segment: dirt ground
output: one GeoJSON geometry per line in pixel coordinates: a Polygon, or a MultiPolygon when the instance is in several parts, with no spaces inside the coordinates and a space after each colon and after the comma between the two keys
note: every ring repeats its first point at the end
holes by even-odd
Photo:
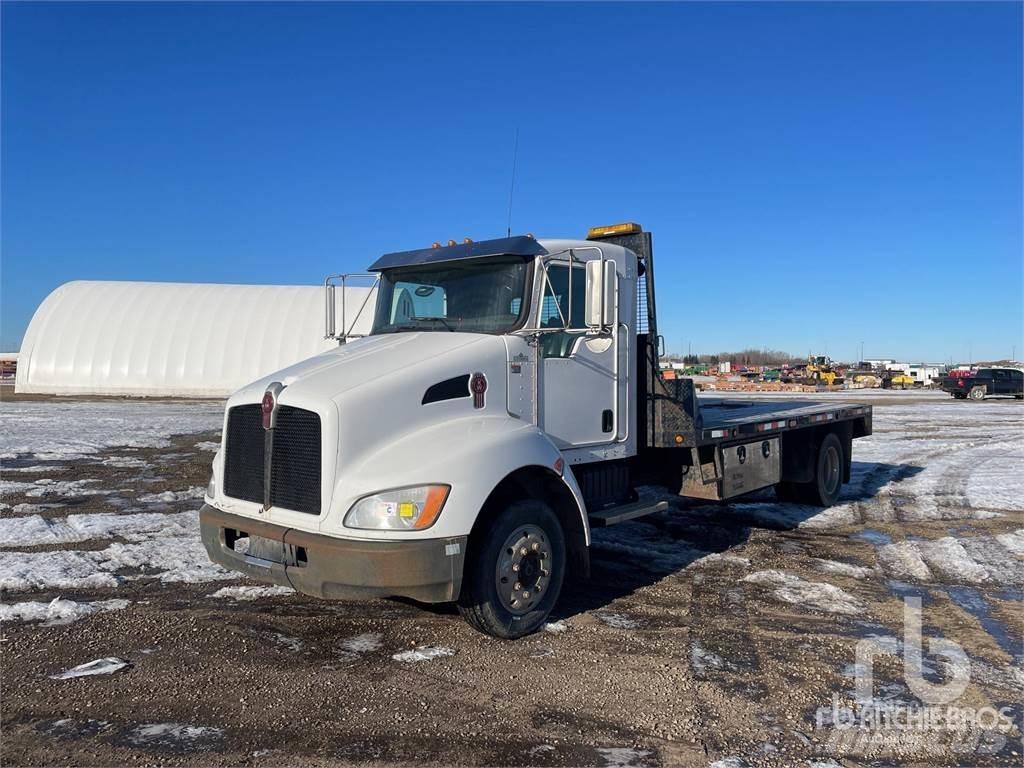
{"type": "MultiPolygon", "coordinates": [[[[129,607],[54,626],[16,620],[3,623],[0,758],[4,765],[305,765],[376,764],[544,766],[945,765],[1022,765],[1024,551],[1013,552],[1024,517],[1018,506],[972,502],[980,460],[972,451],[1003,445],[1019,466],[1022,437],[987,431],[988,416],[972,426],[970,447],[930,444],[931,426],[916,437],[912,416],[889,417],[886,408],[936,408],[935,429],[953,429],[973,405],[925,399],[875,403],[875,451],[887,451],[885,461],[864,461],[837,517],[816,524],[817,509],[776,503],[769,492],[733,505],[709,505],[675,499],[669,512],[595,534],[592,579],[569,584],[547,630],[513,643],[490,639],[471,630],[452,609],[390,600],[329,603],[291,593],[243,601],[209,596],[223,587],[252,584],[241,580],[189,583],[127,578],[116,587],[7,592],[3,602],[127,598],[129,607]],[[904,638],[904,595],[922,598],[924,635],[956,642],[970,659],[971,677],[956,706],[1006,708],[1016,725],[999,733],[959,728],[913,729],[874,743],[845,739],[829,720],[834,696],[849,704],[857,642],[866,638],[904,638]],[[114,656],[130,663],[115,674],[60,680],[48,677],[76,664],[114,656]],[[968,552],[985,577],[938,556],[946,549],[968,552]],[[900,571],[906,553],[919,551],[930,569],[900,571]],[[428,658],[413,662],[393,658],[415,648],[428,658]],[[943,469],[927,487],[929,465],[943,469]]],[[[206,486],[211,453],[196,444],[220,439],[214,432],[174,436],[172,448],[111,449],[56,470],[27,459],[4,461],[5,480],[92,480],[108,494],[47,496],[46,516],[130,510],[141,496],[206,486]],[[103,465],[114,456],[138,458],[137,467],[103,465]]],[[[904,680],[902,658],[884,653],[873,662],[875,699],[910,705],[921,703],[904,680]]],[[[119,541],[114,539],[15,547],[19,553],[98,548],[119,541]]],[[[17,505],[41,500],[15,493],[5,496],[0,522],[19,516],[17,505]]],[[[197,509],[201,502],[191,497],[158,507],[167,514],[197,509]]],[[[1021,408],[1008,402],[985,404],[990,411],[1021,408]]],[[[950,671],[938,665],[931,681],[942,682],[950,671]]],[[[147,575],[144,565],[118,575],[147,575]]]]}

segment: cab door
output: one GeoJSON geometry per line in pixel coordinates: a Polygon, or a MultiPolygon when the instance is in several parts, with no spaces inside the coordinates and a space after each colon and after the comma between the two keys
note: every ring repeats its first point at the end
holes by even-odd
{"type": "Polygon", "coordinates": [[[570,268],[569,263],[554,261],[547,265],[546,274],[540,269],[541,288],[538,314],[540,370],[539,424],[560,449],[605,444],[616,441],[619,429],[616,357],[620,350],[611,333],[597,335],[587,334],[584,319],[586,276],[583,263],[577,262],[570,268]]]}

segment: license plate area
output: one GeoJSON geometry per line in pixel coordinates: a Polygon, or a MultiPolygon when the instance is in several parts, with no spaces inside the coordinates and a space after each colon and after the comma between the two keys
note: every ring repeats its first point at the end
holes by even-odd
{"type": "Polygon", "coordinates": [[[306,565],[307,561],[305,548],[277,540],[259,536],[251,535],[244,531],[225,529],[225,541],[234,552],[242,556],[247,564],[263,568],[270,568],[274,565],[281,565],[293,567],[301,567],[306,565]]]}

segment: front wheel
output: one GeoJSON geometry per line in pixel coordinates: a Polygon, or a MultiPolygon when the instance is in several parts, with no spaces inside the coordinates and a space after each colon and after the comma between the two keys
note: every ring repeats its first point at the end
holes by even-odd
{"type": "Polygon", "coordinates": [[[458,606],[460,613],[469,624],[482,633],[505,639],[518,638],[537,630],[547,618],[558,599],[566,569],[566,551],[564,533],[558,519],[548,505],[539,500],[529,499],[511,503],[496,517],[470,553],[458,606]]]}

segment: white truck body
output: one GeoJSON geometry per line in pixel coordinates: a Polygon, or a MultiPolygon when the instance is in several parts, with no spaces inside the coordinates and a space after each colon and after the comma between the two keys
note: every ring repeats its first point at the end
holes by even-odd
{"type": "MultiPolygon", "coordinates": [[[[608,524],[663,510],[667,503],[642,504],[632,488],[640,482],[662,482],[678,493],[704,498],[726,498],[775,483],[811,503],[831,503],[848,474],[851,438],[870,433],[870,409],[771,403],[741,411],[722,403],[702,414],[687,381],[670,391],[658,372],[651,239],[634,224],[594,230],[588,240],[513,238],[389,254],[370,267],[379,275],[371,334],[254,381],[231,396],[201,519],[204,544],[214,560],[252,576],[324,597],[405,596],[432,602],[458,600],[464,616],[478,629],[502,637],[517,637],[536,628],[551,611],[566,573],[587,574],[591,524],[608,524]]],[[[337,322],[328,278],[328,336],[337,322]]],[[[353,316],[342,311],[341,328],[352,326],[353,316]]]]}

